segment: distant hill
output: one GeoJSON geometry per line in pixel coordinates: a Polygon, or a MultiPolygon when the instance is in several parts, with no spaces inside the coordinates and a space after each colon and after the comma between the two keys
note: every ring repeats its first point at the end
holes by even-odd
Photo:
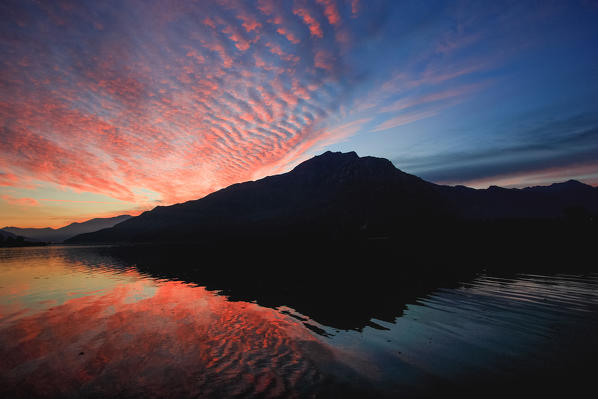
{"type": "Polygon", "coordinates": [[[434,184],[398,170],[389,160],[372,157],[359,157],[355,152],[343,153],[326,152],[300,164],[290,172],[253,181],[233,185],[200,199],[165,207],[158,207],[110,228],[73,237],[67,241],[71,243],[114,242],[165,242],[225,243],[233,240],[267,243],[303,240],[345,241],[349,239],[375,240],[396,237],[417,237],[424,241],[434,234],[437,240],[450,235],[451,226],[481,222],[545,220],[557,221],[578,220],[584,222],[595,221],[598,213],[598,188],[573,181],[548,186],[523,189],[507,189],[496,187],[480,190],[459,186],[453,187],[434,184]]]}
{"type": "Polygon", "coordinates": [[[14,239],[18,238],[17,237],[15,234],[2,230],[0,230],[0,240],[4,240],[9,238],[14,239]]]}
{"type": "Polygon", "coordinates": [[[131,218],[131,215],[121,215],[116,217],[106,218],[96,218],[83,222],[76,222],[60,228],[55,229],[51,228],[30,228],[4,227],[2,230],[8,233],[29,238],[33,240],[48,242],[54,242],[58,243],[77,235],[97,231],[106,228],[112,227],[119,223],[131,218]]]}
{"type": "Polygon", "coordinates": [[[18,236],[12,233],[0,229],[0,247],[18,247],[27,246],[42,245],[46,245],[44,243],[21,236],[18,236]]]}

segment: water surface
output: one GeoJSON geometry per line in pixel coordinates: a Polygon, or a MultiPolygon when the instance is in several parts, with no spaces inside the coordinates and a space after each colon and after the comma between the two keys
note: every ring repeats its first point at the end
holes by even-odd
{"type": "Polygon", "coordinates": [[[244,280],[227,287],[226,281],[215,285],[200,261],[182,266],[186,273],[165,272],[161,273],[123,254],[123,250],[109,247],[44,247],[0,249],[0,385],[6,397],[266,397],[361,396],[425,396],[451,389],[470,394],[496,388],[517,393],[523,383],[532,391],[541,387],[550,393],[553,381],[571,392],[588,382],[586,372],[594,369],[592,355],[598,352],[598,274],[519,274],[499,276],[480,273],[468,279],[426,287],[402,296],[400,286],[381,295],[370,289],[350,289],[350,293],[331,286],[323,289],[332,295],[325,300],[301,286],[299,298],[285,290],[278,296],[257,280],[244,280]]]}

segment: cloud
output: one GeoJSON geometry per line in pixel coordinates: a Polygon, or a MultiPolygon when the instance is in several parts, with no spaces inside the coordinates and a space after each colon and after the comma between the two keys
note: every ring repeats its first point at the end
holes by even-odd
{"type": "MultiPolygon", "coordinates": [[[[459,8],[444,26],[435,15],[423,17],[404,15],[400,2],[317,0],[275,1],[209,0],[198,2],[179,1],[115,2],[74,3],[66,8],[55,2],[9,1],[1,15],[0,118],[0,187],[41,189],[34,198],[49,198],[39,186],[54,185],[81,193],[93,193],[145,207],[160,199],[164,205],[195,199],[227,185],[281,171],[325,145],[333,145],[352,136],[385,130],[431,117],[481,92],[492,81],[487,75],[509,55],[496,46],[501,36],[514,37],[501,25],[494,37],[479,27],[482,22],[467,18],[467,7],[459,8]]],[[[510,28],[517,20],[517,10],[477,7],[479,15],[499,14],[510,28]]],[[[430,160],[413,159],[413,166],[431,174],[435,167],[423,165],[430,160]]],[[[461,170],[464,178],[469,175],[455,163],[453,177],[461,170]]],[[[51,202],[38,200],[40,208],[51,202]]],[[[540,137],[543,131],[528,134],[540,137]]],[[[439,151],[439,159],[449,151],[439,151]]]]}
{"type": "Polygon", "coordinates": [[[341,22],[341,18],[335,2],[334,0],[315,0],[324,7],[324,14],[328,20],[331,25],[337,25],[341,22]]]}
{"type": "Polygon", "coordinates": [[[467,150],[415,157],[399,157],[393,162],[400,168],[435,182],[450,184],[466,184],[480,186],[493,181],[511,181],[510,185],[516,185],[514,177],[528,185],[534,182],[542,183],[537,179],[548,171],[554,176],[569,177],[582,174],[589,175],[592,170],[596,173],[598,154],[598,120],[594,117],[585,115],[552,121],[518,133],[527,140],[516,144],[495,145],[490,148],[474,148],[467,150]],[[538,136],[537,129],[545,133],[538,136]],[[536,176],[533,180],[530,176],[536,176]]]}
{"type": "Polygon", "coordinates": [[[379,112],[398,112],[413,107],[436,103],[447,100],[452,100],[460,99],[488,85],[488,81],[483,83],[470,84],[417,96],[406,96],[388,105],[384,106],[379,109],[379,112]]]}
{"type": "Polygon", "coordinates": [[[401,126],[418,121],[419,120],[431,117],[437,114],[439,110],[439,108],[422,111],[405,113],[389,119],[384,122],[379,124],[369,131],[376,132],[385,130],[401,126]]]}
{"type": "Polygon", "coordinates": [[[351,10],[354,18],[358,13],[359,11],[359,0],[351,0],[351,10]]]}
{"type": "Polygon", "coordinates": [[[112,201],[104,201],[84,200],[76,200],[62,199],[58,199],[42,198],[38,200],[40,201],[57,202],[74,203],[78,203],[99,204],[113,204],[118,202],[112,201]]]}
{"type": "Polygon", "coordinates": [[[138,13],[135,20],[126,19],[125,14],[109,7],[91,9],[75,4],[69,11],[50,4],[38,11],[35,6],[21,10],[33,21],[25,35],[18,33],[13,41],[3,43],[4,54],[12,54],[0,68],[5,81],[2,91],[2,167],[1,184],[17,188],[30,178],[85,192],[100,193],[122,201],[142,204],[149,201],[140,188],[156,193],[167,204],[200,197],[220,188],[253,177],[256,171],[285,159],[299,148],[307,151],[319,124],[337,107],[337,99],[328,93],[344,90],[341,77],[331,75],[340,61],[334,43],[325,39],[319,19],[340,24],[339,8],[332,2],[305,4],[298,8],[289,4],[261,1],[257,11],[236,2],[216,1],[208,6],[196,7],[186,2],[166,9],[157,1],[140,10],[133,4],[126,5],[127,11],[138,13]],[[102,35],[89,31],[88,18],[103,26],[102,35]],[[67,36],[79,38],[81,46],[68,46],[67,36]],[[306,23],[309,36],[302,36],[300,30],[306,23]],[[57,15],[57,20],[47,20],[48,13],[57,15]],[[60,28],[68,21],[68,33],[60,28]],[[307,40],[301,49],[294,47],[307,40]]]}
{"type": "Polygon", "coordinates": [[[1,199],[5,202],[12,205],[25,206],[39,206],[39,202],[36,199],[24,197],[16,197],[6,194],[2,194],[4,195],[0,195],[0,199],[1,199]]]}
{"type": "Polygon", "coordinates": [[[308,26],[311,35],[318,38],[323,38],[323,32],[319,23],[309,11],[305,8],[294,8],[293,13],[301,17],[306,25],[308,26]]]}
{"type": "Polygon", "coordinates": [[[14,186],[20,183],[20,181],[19,177],[14,174],[10,173],[4,173],[0,172],[0,186],[14,186]]]}

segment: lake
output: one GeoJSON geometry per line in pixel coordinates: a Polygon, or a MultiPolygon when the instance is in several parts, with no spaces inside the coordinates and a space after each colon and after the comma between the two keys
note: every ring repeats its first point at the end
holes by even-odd
{"type": "MultiPolygon", "coordinates": [[[[451,392],[476,395],[573,394],[592,385],[598,351],[598,273],[511,273],[503,275],[481,271],[454,280],[429,283],[407,281],[394,285],[382,280],[383,289],[355,281],[351,285],[311,284],[299,278],[287,288],[290,272],[280,265],[280,284],[271,279],[237,277],[233,266],[202,262],[200,257],[184,261],[175,257],[147,255],[147,248],[49,246],[0,249],[0,394],[5,397],[345,397],[349,396],[418,397],[451,392]],[[231,269],[215,278],[214,270],[231,269]]],[[[234,265],[241,270],[249,265],[234,265]]]]}

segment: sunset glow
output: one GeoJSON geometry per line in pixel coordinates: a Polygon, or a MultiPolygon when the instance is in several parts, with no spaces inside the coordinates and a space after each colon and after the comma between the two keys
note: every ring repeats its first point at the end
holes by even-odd
{"type": "Polygon", "coordinates": [[[3,55],[0,64],[0,219],[3,226],[55,227],[90,218],[128,213],[134,215],[154,207],[195,199],[228,185],[287,171],[301,161],[328,148],[386,157],[403,170],[435,182],[481,186],[493,184],[530,185],[578,177],[590,184],[598,183],[598,93],[596,37],[598,9],[593,1],[543,3],[541,10],[532,3],[511,4],[475,2],[418,2],[347,0],[172,1],[38,2],[22,0],[3,2],[0,47],[3,55]]]}

